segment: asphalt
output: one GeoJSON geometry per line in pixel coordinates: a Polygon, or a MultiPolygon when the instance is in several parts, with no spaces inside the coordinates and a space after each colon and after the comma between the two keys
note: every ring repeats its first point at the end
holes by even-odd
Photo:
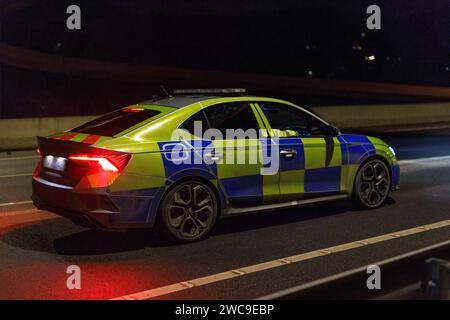
{"type": "MultiPolygon", "coordinates": [[[[277,259],[450,219],[450,128],[417,132],[384,134],[378,135],[393,146],[402,162],[401,189],[393,193],[384,206],[374,210],[357,210],[349,200],[293,209],[247,215],[221,220],[209,239],[186,245],[166,245],[150,232],[108,233],[84,229],[52,214],[34,209],[30,203],[21,203],[29,200],[31,174],[37,161],[33,152],[0,153],[0,203],[17,202],[21,204],[0,206],[0,299],[108,299],[130,294],[277,259]],[[66,288],[67,267],[73,264],[80,266],[82,290],[70,290],[66,288]],[[30,174],[26,176],[3,177],[17,174],[30,174]]],[[[365,265],[450,239],[450,226],[357,248],[205,285],[156,297],[162,299],[251,299],[347,270],[365,265]]]]}

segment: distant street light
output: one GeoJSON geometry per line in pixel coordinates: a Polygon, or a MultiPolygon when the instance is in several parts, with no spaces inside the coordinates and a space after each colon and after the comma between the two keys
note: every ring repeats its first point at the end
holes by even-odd
{"type": "Polygon", "coordinates": [[[374,61],[375,60],[375,56],[373,55],[369,55],[371,56],[366,56],[365,59],[367,61],[374,61]]]}

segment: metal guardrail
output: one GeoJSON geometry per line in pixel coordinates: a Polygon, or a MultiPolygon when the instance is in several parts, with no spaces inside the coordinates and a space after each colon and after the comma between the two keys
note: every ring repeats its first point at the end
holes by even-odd
{"type": "Polygon", "coordinates": [[[366,287],[367,273],[367,266],[361,267],[314,281],[283,290],[257,299],[260,300],[328,299],[450,299],[450,262],[446,260],[450,258],[450,240],[388,259],[370,264],[379,266],[381,270],[382,290],[370,290],[366,287]]]}
{"type": "Polygon", "coordinates": [[[450,261],[445,260],[441,259],[431,258],[426,260],[427,270],[426,277],[423,283],[423,287],[424,293],[426,298],[431,299],[443,299],[450,300],[450,261]]]}

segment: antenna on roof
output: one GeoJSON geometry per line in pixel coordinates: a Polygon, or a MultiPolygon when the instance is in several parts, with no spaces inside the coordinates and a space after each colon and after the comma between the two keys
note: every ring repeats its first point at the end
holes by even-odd
{"type": "Polygon", "coordinates": [[[161,84],[160,87],[164,94],[169,98],[173,97],[172,96],[172,94],[171,96],[165,88],[164,85],[161,84]]]}

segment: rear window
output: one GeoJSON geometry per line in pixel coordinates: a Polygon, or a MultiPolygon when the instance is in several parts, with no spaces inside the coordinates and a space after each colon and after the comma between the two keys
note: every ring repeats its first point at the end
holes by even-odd
{"type": "Polygon", "coordinates": [[[136,125],[161,113],[161,111],[141,108],[128,108],[124,109],[121,109],[105,115],[93,120],[70,131],[75,132],[112,137],[136,125]]]}

